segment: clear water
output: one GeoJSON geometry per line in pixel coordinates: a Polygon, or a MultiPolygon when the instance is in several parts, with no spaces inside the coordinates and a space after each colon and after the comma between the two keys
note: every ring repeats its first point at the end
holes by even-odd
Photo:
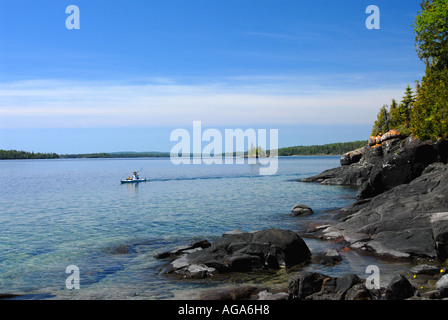
{"type": "MultiPolygon", "coordinates": [[[[324,223],[330,219],[329,210],[342,207],[354,201],[356,191],[349,188],[296,182],[302,177],[309,176],[339,165],[339,157],[287,157],[279,159],[279,170],[275,176],[260,176],[256,165],[173,165],[169,159],[81,159],[0,161],[0,293],[28,294],[26,298],[49,299],[162,299],[193,298],[202,290],[231,283],[285,284],[289,270],[282,270],[275,274],[252,273],[211,280],[183,280],[159,274],[165,262],[153,258],[155,254],[201,239],[211,240],[231,230],[255,231],[272,227],[289,229],[301,233],[314,224],[324,223]],[[65,282],[68,275],[65,271],[68,265],[79,266],[81,288],[77,290],[66,290],[65,282]],[[298,218],[288,214],[296,203],[309,204],[316,213],[312,216],[298,218]],[[143,167],[140,176],[150,178],[150,182],[135,184],[120,184],[120,180],[143,167]]],[[[340,275],[354,272],[362,276],[368,264],[378,264],[385,276],[382,280],[401,270],[408,270],[408,266],[398,261],[386,261],[347,250],[341,264],[331,268],[310,264],[303,267],[334,275],[340,275]]],[[[329,247],[340,249],[341,244],[304,238],[313,253],[329,247]]]]}

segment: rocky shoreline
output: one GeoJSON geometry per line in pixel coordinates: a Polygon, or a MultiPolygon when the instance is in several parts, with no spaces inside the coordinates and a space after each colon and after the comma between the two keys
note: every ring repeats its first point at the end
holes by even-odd
{"type": "MultiPolygon", "coordinates": [[[[203,240],[156,255],[156,259],[169,259],[167,266],[162,272],[166,275],[174,275],[183,280],[188,279],[212,279],[220,274],[258,270],[274,272],[294,265],[297,269],[311,262],[323,265],[335,265],[342,261],[342,257],[336,250],[328,249],[320,253],[312,253],[300,237],[292,231],[272,228],[255,232],[245,233],[238,230],[225,234],[213,243],[203,240]]],[[[284,286],[277,287],[246,285],[235,285],[228,287],[205,290],[195,298],[202,300],[402,300],[406,299],[415,300],[431,300],[448,298],[448,273],[441,262],[439,265],[427,264],[423,262],[409,270],[408,274],[398,274],[390,281],[386,287],[380,287],[368,278],[364,280],[355,274],[348,274],[344,276],[334,277],[318,272],[302,271],[291,272],[284,286]]]]}
{"type": "Polygon", "coordinates": [[[314,182],[333,185],[354,185],[359,186],[358,201],[342,209],[335,211],[334,215],[340,222],[327,228],[321,229],[316,236],[326,239],[342,238],[353,248],[360,248],[382,255],[386,254],[397,257],[416,257],[445,261],[448,257],[448,169],[447,165],[448,149],[448,142],[443,140],[437,142],[423,141],[410,137],[404,139],[386,134],[382,144],[372,144],[363,148],[362,157],[350,163],[346,162],[347,154],[341,157],[341,167],[328,170],[318,175],[300,180],[304,182],[314,182]]]}
{"type": "MultiPolygon", "coordinates": [[[[350,249],[370,252],[375,255],[409,259],[419,259],[420,263],[406,275],[397,274],[386,287],[373,286],[353,273],[340,277],[332,277],[321,273],[305,271],[292,272],[283,288],[277,289],[248,286],[213,290],[204,294],[199,298],[207,300],[379,300],[428,299],[448,299],[448,275],[444,267],[448,254],[448,142],[443,140],[435,142],[418,140],[412,137],[401,137],[397,131],[391,131],[382,136],[369,138],[369,144],[362,148],[345,154],[341,158],[341,166],[311,177],[303,178],[300,182],[353,186],[358,187],[357,202],[333,212],[336,223],[332,225],[319,226],[309,233],[319,239],[344,241],[350,249]],[[438,261],[437,266],[424,264],[429,261],[438,261]]],[[[291,231],[272,228],[255,232],[246,233],[238,230],[224,235],[212,244],[205,240],[156,255],[156,259],[170,259],[162,273],[176,275],[182,278],[212,278],[217,274],[258,270],[277,270],[311,262],[322,264],[338,264],[342,259],[338,251],[329,249],[321,253],[312,253],[299,235],[291,231]]],[[[307,205],[295,205],[291,212],[292,216],[310,215],[314,212],[307,205]]]]}

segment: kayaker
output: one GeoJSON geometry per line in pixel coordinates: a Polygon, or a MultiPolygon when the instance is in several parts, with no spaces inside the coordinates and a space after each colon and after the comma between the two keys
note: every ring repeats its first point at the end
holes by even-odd
{"type": "Polygon", "coordinates": [[[133,174],[132,179],[135,180],[139,180],[139,176],[138,176],[137,172],[133,172],[133,174]]]}

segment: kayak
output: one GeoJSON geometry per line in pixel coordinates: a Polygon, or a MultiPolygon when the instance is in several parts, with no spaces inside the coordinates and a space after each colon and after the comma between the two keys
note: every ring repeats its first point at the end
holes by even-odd
{"type": "Polygon", "coordinates": [[[143,179],[139,179],[133,180],[131,179],[121,180],[122,185],[124,183],[132,183],[145,182],[148,180],[145,178],[143,179]]]}

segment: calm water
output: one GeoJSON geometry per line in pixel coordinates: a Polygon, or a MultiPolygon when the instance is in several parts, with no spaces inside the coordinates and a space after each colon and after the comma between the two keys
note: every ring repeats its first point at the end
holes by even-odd
{"type": "MultiPolygon", "coordinates": [[[[288,275],[285,269],[274,274],[256,273],[212,280],[181,280],[159,274],[164,262],[153,258],[155,254],[201,239],[212,240],[231,230],[253,231],[274,227],[289,229],[301,233],[315,223],[323,223],[330,218],[329,210],[342,207],[354,201],[355,190],[349,188],[298,183],[299,178],[312,175],[339,165],[339,157],[290,157],[279,159],[279,171],[275,176],[260,176],[256,165],[174,165],[167,159],[85,159],[0,161],[0,293],[31,294],[26,298],[49,299],[162,299],[195,298],[196,293],[209,288],[234,283],[284,283],[288,275]],[[66,269],[69,265],[79,266],[81,281],[81,290],[65,289],[66,269]],[[295,203],[309,204],[316,213],[309,217],[291,217],[289,213],[295,203]],[[120,179],[141,168],[140,176],[150,178],[151,182],[124,185],[120,184],[120,179]]],[[[352,271],[362,276],[368,264],[378,264],[384,275],[382,282],[387,280],[388,275],[407,267],[396,261],[384,261],[347,250],[342,263],[334,267],[323,267],[310,264],[303,267],[338,276],[352,271]]],[[[340,249],[340,244],[304,238],[312,252],[317,252],[329,247],[340,249]]]]}

